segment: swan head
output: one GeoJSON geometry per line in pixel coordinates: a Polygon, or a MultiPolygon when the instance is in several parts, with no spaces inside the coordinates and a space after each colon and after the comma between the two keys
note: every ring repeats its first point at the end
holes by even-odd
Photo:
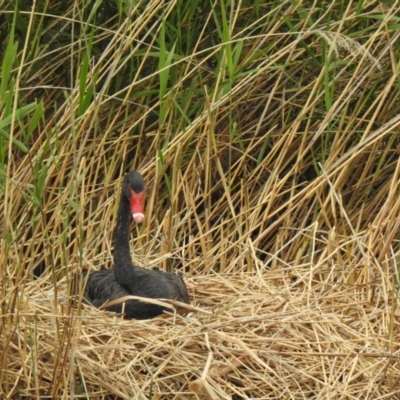
{"type": "Polygon", "coordinates": [[[124,178],[123,185],[123,193],[126,195],[130,202],[131,212],[133,220],[137,223],[143,222],[144,218],[144,180],[141,174],[135,171],[131,171],[126,174],[124,178]]]}

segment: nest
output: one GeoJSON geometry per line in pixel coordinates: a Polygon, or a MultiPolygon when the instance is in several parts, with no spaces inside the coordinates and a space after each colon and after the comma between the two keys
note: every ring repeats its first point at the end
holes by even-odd
{"type": "MultiPolygon", "coordinates": [[[[6,318],[18,328],[11,334],[7,349],[8,389],[18,392],[21,398],[67,397],[74,392],[74,398],[108,399],[246,399],[311,398],[315,399],[338,398],[381,398],[398,393],[400,336],[393,301],[396,295],[390,288],[377,284],[379,271],[375,271],[377,281],[369,286],[350,284],[348,272],[336,267],[303,265],[259,270],[254,274],[211,274],[187,279],[193,304],[186,316],[172,313],[147,321],[126,320],[117,315],[78,303],[71,307],[65,294],[65,282],[60,282],[56,300],[53,290],[45,291],[36,284],[26,285],[20,309],[6,318]]],[[[351,272],[353,277],[367,273],[366,268],[359,267],[351,272]]]]}

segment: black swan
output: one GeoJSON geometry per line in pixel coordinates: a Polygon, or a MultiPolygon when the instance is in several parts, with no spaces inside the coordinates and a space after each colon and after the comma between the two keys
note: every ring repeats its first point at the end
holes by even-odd
{"type": "MultiPolygon", "coordinates": [[[[154,299],[170,299],[190,304],[188,292],[183,279],[177,275],[156,269],[150,270],[133,265],[131,260],[129,240],[130,234],[129,229],[132,218],[136,223],[141,223],[144,218],[144,209],[143,205],[144,195],[144,179],[137,171],[131,171],[126,174],[123,181],[121,197],[118,211],[117,222],[114,234],[114,269],[106,269],[90,272],[87,281],[84,295],[84,299],[96,307],[101,306],[110,301],[131,295],[154,299]]],[[[108,307],[107,310],[120,313],[124,312],[125,318],[133,319],[149,319],[162,314],[166,310],[171,310],[162,306],[131,299],[108,307]]]]}

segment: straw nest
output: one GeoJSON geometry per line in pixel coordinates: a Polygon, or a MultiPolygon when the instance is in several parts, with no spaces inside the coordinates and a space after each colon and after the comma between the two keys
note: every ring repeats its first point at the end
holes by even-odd
{"type": "Polygon", "coordinates": [[[238,271],[232,274],[210,274],[206,276],[186,277],[193,304],[188,315],[173,314],[148,321],[124,320],[115,315],[87,306],[70,308],[66,299],[65,282],[60,282],[57,301],[52,290],[44,291],[42,285],[32,283],[26,286],[18,315],[19,322],[11,337],[7,353],[8,370],[14,371],[9,380],[10,387],[25,386],[19,393],[23,397],[68,397],[68,393],[75,393],[75,398],[85,398],[90,393],[90,398],[153,399],[247,399],[310,398],[317,399],[336,398],[388,398],[398,393],[399,345],[398,319],[392,300],[395,296],[384,271],[365,265],[340,265],[327,258],[313,265],[280,265],[271,269],[259,268],[252,274],[238,271]],[[368,278],[369,285],[357,283],[368,278]]]}

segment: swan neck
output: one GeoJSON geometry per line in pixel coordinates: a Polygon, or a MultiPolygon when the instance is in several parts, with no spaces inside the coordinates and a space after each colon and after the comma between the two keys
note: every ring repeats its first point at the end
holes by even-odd
{"type": "Polygon", "coordinates": [[[129,201],[126,197],[122,191],[117,217],[117,221],[114,233],[114,266],[116,269],[121,268],[128,266],[132,266],[132,262],[130,252],[130,224],[132,220],[130,209],[130,205],[129,201]]]}

